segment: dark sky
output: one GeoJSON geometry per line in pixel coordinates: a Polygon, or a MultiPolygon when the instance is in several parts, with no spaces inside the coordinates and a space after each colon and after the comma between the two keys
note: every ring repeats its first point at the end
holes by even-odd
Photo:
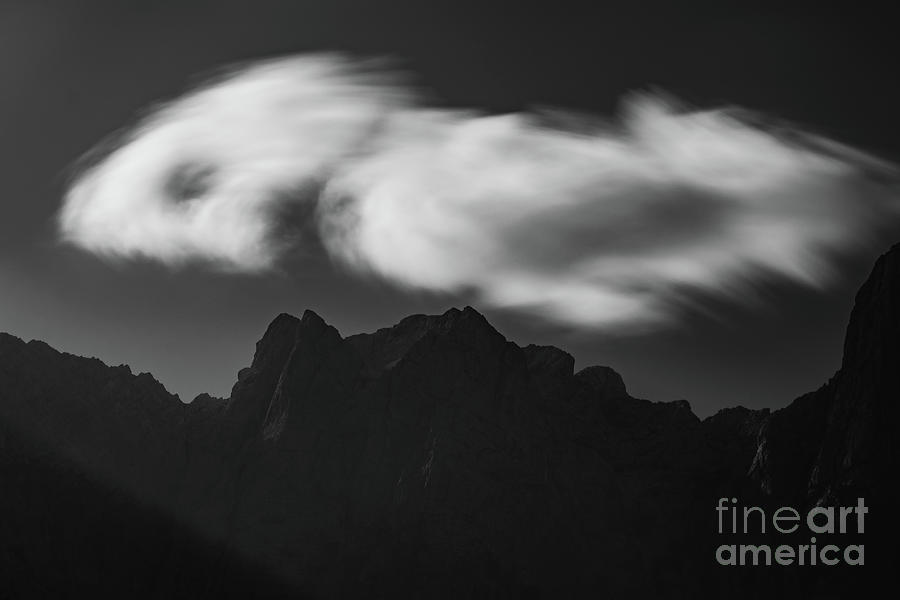
{"type": "MultiPolygon", "coordinates": [[[[895,61],[900,45],[885,14],[841,14],[818,7],[766,11],[753,2],[737,9],[719,2],[662,4],[549,2],[511,9],[516,3],[355,0],[216,2],[81,2],[32,0],[28,2],[0,2],[0,198],[0,329],[27,339],[40,338],[60,349],[151,372],[185,400],[203,391],[226,396],[239,368],[249,363],[255,342],[275,314],[313,308],[345,335],[386,326],[413,312],[440,312],[465,299],[411,295],[335,272],[323,264],[302,264],[286,276],[224,276],[191,268],[176,273],[152,264],[109,264],[55,242],[52,221],[74,161],[99,140],[133,121],[141,108],[184,91],[201,74],[228,62],[294,52],[336,50],[391,56],[443,104],[509,112],[535,106],[560,106],[603,115],[613,113],[621,95],[631,90],[660,87],[702,107],[731,102],[784,118],[891,159],[900,158],[896,111],[900,97],[895,61]]],[[[512,340],[560,345],[575,355],[579,365],[608,364],[622,373],[632,394],[656,400],[688,399],[701,416],[728,405],[779,406],[823,383],[838,366],[843,333],[854,293],[876,256],[891,240],[878,240],[869,251],[842,263],[843,279],[823,292],[773,282],[750,309],[711,304],[709,313],[691,315],[677,331],[626,338],[566,332],[522,316],[487,311],[488,318],[512,340]]]]}

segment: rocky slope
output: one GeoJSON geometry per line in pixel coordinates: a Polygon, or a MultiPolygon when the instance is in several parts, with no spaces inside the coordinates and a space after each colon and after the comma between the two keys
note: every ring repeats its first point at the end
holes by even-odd
{"type": "MultiPolygon", "coordinates": [[[[894,532],[881,516],[895,503],[897,363],[900,341],[900,247],[895,247],[879,261],[856,299],[840,371],[822,388],[773,413],[732,408],[700,421],[686,402],[656,403],[630,397],[620,376],[607,366],[574,371],[573,357],[555,347],[519,346],[505,339],[473,308],[409,317],[393,327],[345,338],[313,312],[276,317],[258,344],[251,366],[242,370],[228,400],[202,396],[185,406],[150,376],[57,352],[44,344],[0,335],[0,585],[0,596],[51,596],[68,586],[136,596],[270,595],[431,597],[567,597],[602,594],[612,597],[686,597],[806,593],[838,598],[859,580],[859,572],[808,570],[735,571],[715,565],[715,505],[720,496],[740,496],[744,504],[808,506],[869,498],[877,531],[894,532]]],[[[885,550],[873,564],[896,556],[885,550]]]]}

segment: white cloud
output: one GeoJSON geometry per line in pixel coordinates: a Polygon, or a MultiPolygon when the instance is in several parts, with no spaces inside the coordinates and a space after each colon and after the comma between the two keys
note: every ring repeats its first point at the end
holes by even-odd
{"type": "Polygon", "coordinates": [[[298,241],[284,239],[284,210],[301,202],[330,255],[353,271],[372,273],[404,287],[445,291],[473,290],[485,305],[514,308],[564,323],[608,329],[656,326],[671,320],[694,291],[739,299],[763,276],[775,274],[810,285],[827,282],[833,256],[866,241],[881,222],[897,216],[895,167],[834,142],[792,129],[761,126],[733,109],[684,110],[665,98],[648,95],[627,98],[620,119],[599,126],[595,123],[558,130],[529,114],[490,116],[420,107],[389,78],[338,57],[316,55],[255,64],[166,105],[149,117],[119,146],[72,184],[59,218],[63,237],[105,257],[149,257],[173,265],[200,259],[230,270],[255,271],[271,268],[298,241]]]}
{"type": "Polygon", "coordinates": [[[81,174],[70,189],[59,218],[64,238],[91,251],[110,256],[143,256],[174,264],[199,257],[234,270],[257,270],[271,265],[280,249],[280,241],[270,238],[273,215],[279,214],[277,206],[293,197],[297,186],[325,176],[357,148],[385,111],[403,103],[402,93],[372,80],[371,76],[334,57],[320,56],[262,62],[161,107],[137,126],[124,143],[94,167],[81,174]]]}

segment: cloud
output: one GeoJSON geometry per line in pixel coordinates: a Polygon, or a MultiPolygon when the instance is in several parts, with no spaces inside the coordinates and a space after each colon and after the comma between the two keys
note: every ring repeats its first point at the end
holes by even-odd
{"type": "Polygon", "coordinates": [[[114,150],[78,176],[68,192],[59,219],[63,238],[97,254],[115,257],[148,257],[173,265],[200,258],[230,270],[251,271],[269,267],[284,248],[285,241],[271,237],[283,204],[299,197],[297,190],[326,176],[357,150],[383,115],[405,103],[403,92],[389,87],[369,73],[335,57],[322,56],[261,62],[207,85],[155,110],[135,127],[114,150]]]}
{"type": "Polygon", "coordinates": [[[742,299],[762,278],[774,275],[813,286],[828,282],[833,258],[866,242],[880,225],[897,217],[896,167],[841,144],[734,108],[691,110],[662,95],[633,95],[623,100],[621,114],[614,120],[585,119],[564,113],[491,115],[426,108],[391,75],[338,56],[317,55],[265,61],[247,66],[155,110],[110,151],[73,180],[58,218],[63,239],[106,257],[148,257],[174,266],[200,260],[226,270],[254,272],[273,268],[285,254],[300,251],[313,235],[338,265],[413,289],[474,293],[484,305],[519,310],[564,323],[613,331],[652,327],[671,322],[696,293],[742,299]]]}

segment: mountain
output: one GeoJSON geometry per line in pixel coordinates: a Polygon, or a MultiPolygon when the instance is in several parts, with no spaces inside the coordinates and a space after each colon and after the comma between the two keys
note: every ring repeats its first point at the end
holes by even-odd
{"type": "Polygon", "coordinates": [[[792,595],[841,598],[887,573],[897,554],[891,541],[898,527],[888,517],[896,503],[898,363],[900,348],[900,245],[881,257],[857,297],[848,328],[841,369],[823,387],[774,412],[731,408],[700,421],[685,401],[662,403],[633,398],[614,369],[597,366],[575,372],[573,358],[557,347],[512,344],[472,308],[409,317],[390,328],[344,338],[314,312],[276,317],[258,343],[251,365],[241,370],[227,400],[203,395],[184,405],[152,377],[0,333],[0,597],[49,597],[84,592],[135,597],[495,597],[773,597],[792,595]],[[868,501],[865,567],[726,567],[716,563],[716,548],[740,537],[717,534],[717,502],[734,496],[744,506],[808,508],[868,501]]]}

